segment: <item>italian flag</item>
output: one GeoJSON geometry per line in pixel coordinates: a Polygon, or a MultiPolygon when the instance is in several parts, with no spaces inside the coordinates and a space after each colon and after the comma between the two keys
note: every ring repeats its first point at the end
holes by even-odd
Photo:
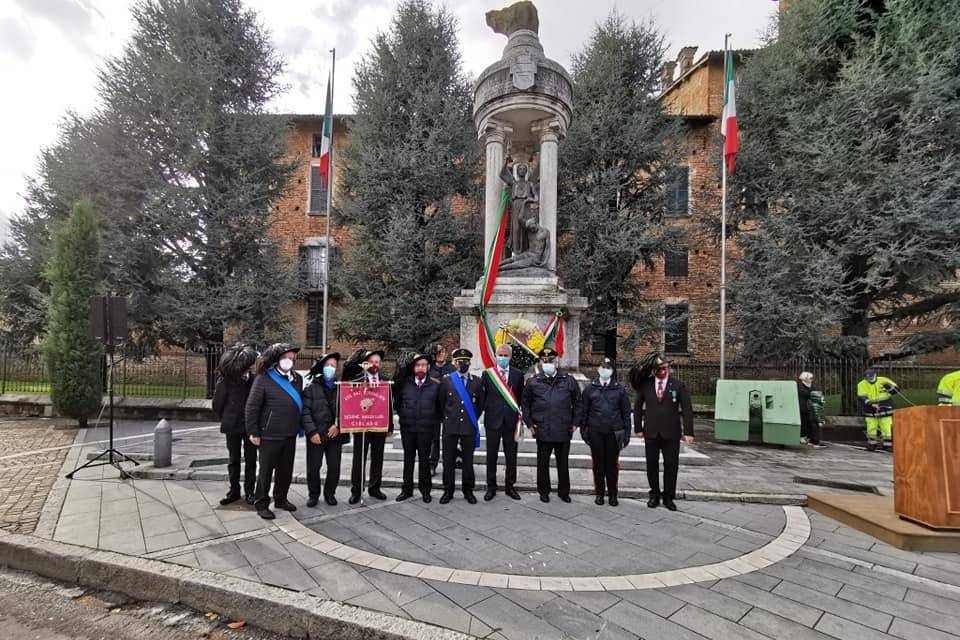
{"type": "Polygon", "coordinates": [[[564,329],[564,323],[562,317],[562,313],[558,311],[543,332],[545,339],[545,345],[553,341],[553,347],[558,356],[562,358],[564,351],[564,340],[565,336],[564,329]]]}
{"type": "Polygon", "coordinates": [[[333,108],[332,101],[332,90],[330,77],[328,80],[324,119],[323,118],[321,149],[320,154],[320,171],[325,191],[329,189],[330,181],[330,161],[332,142],[333,108]]]}
{"type": "Polygon", "coordinates": [[[736,155],[739,150],[739,136],[736,109],[734,64],[734,54],[728,47],[726,54],[724,96],[724,102],[721,125],[721,133],[724,138],[723,154],[726,161],[727,173],[731,175],[734,171],[736,155]]]}

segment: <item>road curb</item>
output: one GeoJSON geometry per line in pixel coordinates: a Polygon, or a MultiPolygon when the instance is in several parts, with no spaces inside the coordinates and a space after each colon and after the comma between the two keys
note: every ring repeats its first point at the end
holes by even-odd
{"type": "Polygon", "coordinates": [[[305,594],[192,568],[19,534],[2,534],[0,538],[0,565],[85,587],[115,591],[139,600],[178,603],[200,612],[213,611],[228,619],[240,619],[268,631],[298,638],[341,640],[468,640],[470,636],[446,629],[328,600],[321,600],[305,594]]]}

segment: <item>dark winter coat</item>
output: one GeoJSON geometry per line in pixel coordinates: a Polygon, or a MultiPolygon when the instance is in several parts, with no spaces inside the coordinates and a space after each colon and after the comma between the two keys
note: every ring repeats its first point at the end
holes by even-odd
{"type": "Polygon", "coordinates": [[[638,433],[643,433],[646,438],[654,438],[659,434],[666,440],[679,440],[682,435],[694,436],[692,401],[689,391],[681,381],[669,376],[662,399],[658,401],[654,377],[643,382],[638,392],[634,408],[634,430],[638,433]]]}
{"type": "Polygon", "coordinates": [[[212,402],[212,406],[215,417],[221,421],[220,433],[245,433],[245,406],[251,389],[252,377],[246,380],[240,379],[230,379],[222,378],[218,381],[212,402]]]}
{"type": "Polygon", "coordinates": [[[522,413],[525,424],[535,431],[535,436],[538,441],[551,442],[567,442],[571,440],[574,426],[579,426],[581,418],[581,410],[582,398],[579,386],[575,379],[564,371],[559,371],[552,377],[548,377],[541,373],[527,380],[524,386],[522,405],[522,413]]]}
{"type": "Polygon", "coordinates": [[[810,433],[810,428],[818,426],[823,421],[822,414],[823,394],[821,390],[813,384],[809,387],[798,381],[798,399],[801,421],[802,433],[810,433]]]}
{"type": "Polygon", "coordinates": [[[428,376],[441,381],[444,376],[457,370],[455,366],[451,363],[444,363],[440,365],[432,364],[428,372],[428,376]]]}
{"type": "MultiPolygon", "coordinates": [[[[513,432],[516,427],[518,414],[510,408],[486,373],[481,376],[484,402],[483,406],[484,426],[485,430],[513,432]]],[[[511,367],[508,372],[507,381],[518,406],[523,398],[524,379],[523,374],[517,369],[511,367]]]]}
{"type": "MultiPolygon", "coordinates": [[[[329,428],[336,422],[337,398],[337,386],[332,384],[332,388],[328,388],[322,379],[318,379],[304,389],[303,394],[304,409],[302,417],[302,425],[307,439],[315,433],[319,433],[322,440],[326,441],[329,428]]],[[[342,443],[350,440],[348,435],[340,434],[338,438],[342,443]]]]}
{"type": "MultiPolygon", "coordinates": [[[[442,435],[473,435],[476,430],[464,406],[460,396],[450,377],[459,373],[453,373],[442,378],[442,393],[444,401],[443,409],[442,430],[442,435]]],[[[480,378],[469,373],[466,388],[474,407],[475,415],[479,418],[483,408],[482,384],[480,378]]]]}
{"type": "Polygon", "coordinates": [[[443,415],[444,403],[444,398],[439,380],[428,377],[420,387],[413,378],[406,381],[398,391],[395,397],[395,404],[401,432],[422,433],[435,433],[439,429],[443,415]]]}
{"type": "Polygon", "coordinates": [[[599,380],[595,380],[584,390],[582,400],[582,408],[583,418],[581,427],[584,433],[591,431],[599,433],[609,433],[622,430],[628,431],[631,427],[630,416],[630,401],[625,387],[618,382],[611,380],[607,385],[603,385],[599,380]]]}
{"type": "MultiPolygon", "coordinates": [[[[267,440],[280,440],[297,436],[301,427],[302,417],[302,410],[287,393],[265,373],[257,375],[254,379],[246,405],[245,412],[246,431],[248,435],[260,437],[267,440]]],[[[291,383],[297,391],[302,393],[303,385],[303,377],[294,372],[291,383]]]]}

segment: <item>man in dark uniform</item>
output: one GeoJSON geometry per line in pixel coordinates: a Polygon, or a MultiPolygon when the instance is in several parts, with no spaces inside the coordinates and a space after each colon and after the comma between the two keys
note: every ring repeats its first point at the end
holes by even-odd
{"type": "MultiPolygon", "coordinates": [[[[370,455],[370,464],[368,490],[369,495],[379,500],[384,500],[388,497],[381,491],[382,474],[385,443],[388,435],[394,432],[393,415],[393,403],[391,398],[389,429],[387,433],[355,433],[353,439],[353,456],[351,474],[351,496],[348,502],[352,505],[360,502],[364,470],[368,451],[370,455]]],[[[383,350],[365,351],[361,363],[363,373],[354,378],[351,382],[366,382],[373,384],[388,382],[387,378],[380,369],[384,355],[383,350]]]]}
{"type": "Polygon", "coordinates": [[[522,417],[537,439],[537,485],[541,502],[549,502],[551,490],[549,467],[551,454],[555,455],[558,474],[557,494],[563,502],[571,502],[568,460],[572,434],[579,424],[581,407],[581,393],[576,379],[557,368],[557,354],[552,348],[544,348],[539,354],[541,372],[528,380],[524,386],[522,401],[522,417]]]}
{"type": "Polygon", "coordinates": [[[443,445],[443,494],[440,500],[440,504],[447,504],[452,498],[455,486],[455,461],[458,445],[463,457],[462,474],[462,492],[467,502],[474,505],[477,501],[474,495],[475,477],[473,463],[473,458],[479,427],[476,421],[479,417],[483,406],[482,385],[480,378],[469,373],[472,352],[460,348],[453,351],[452,358],[457,371],[446,375],[442,380],[442,393],[444,400],[442,431],[443,445]]]}
{"type": "MultiPolygon", "coordinates": [[[[429,352],[431,356],[431,365],[429,371],[428,376],[437,380],[441,380],[446,375],[457,370],[452,363],[447,362],[447,348],[441,343],[435,343],[430,345],[429,352]]],[[[437,468],[441,459],[441,433],[439,425],[433,437],[429,457],[430,471],[432,476],[436,476],[437,468]]],[[[461,455],[458,450],[457,455],[457,463],[461,462],[461,455]]]]}
{"type": "Polygon", "coordinates": [[[644,438],[645,444],[647,479],[650,487],[648,507],[656,508],[662,498],[664,506],[671,511],[676,511],[675,498],[681,436],[688,445],[694,441],[692,400],[689,391],[684,384],[670,375],[669,360],[657,355],[653,376],[645,379],[639,384],[634,410],[635,431],[644,438]],[[661,493],[659,479],[659,459],[662,452],[664,462],[664,485],[661,493]]]}
{"type": "Polygon", "coordinates": [[[308,496],[307,507],[316,507],[322,491],[326,504],[334,507],[337,503],[335,493],[339,482],[343,444],[349,441],[349,435],[341,434],[337,422],[338,392],[336,382],[337,369],[341,354],[334,352],[322,355],[315,362],[308,375],[312,382],[303,392],[304,410],[302,421],[306,437],[306,457],[308,496]],[[321,486],[320,474],[324,458],[328,464],[325,480],[321,486]]]}
{"type": "Polygon", "coordinates": [[[297,508],[286,499],[292,479],[297,436],[301,428],[303,378],[293,370],[295,354],[301,349],[293,344],[277,343],[267,348],[261,357],[257,374],[251,387],[245,408],[245,425],[250,441],[259,448],[260,467],[255,492],[255,505],[258,515],[265,519],[273,519],[276,515],[269,509],[271,481],[274,482],[273,497],[274,507],[294,512],[297,508]]]}
{"type": "Polygon", "coordinates": [[[404,375],[402,383],[398,372],[398,381],[399,387],[395,389],[395,404],[399,418],[400,431],[403,448],[403,482],[400,493],[396,499],[399,503],[413,496],[413,474],[415,458],[419,466],[418,488],[425,503],[431,502],[432,479],[428,459],[434,433],[439,430],[443,412],[445,398],[441,391],[441,384],[439,379],[429,377],[430,359],[426,354],[416,354],[407,366],[411,368],[410,375],[404,375]]]}
{"type": "Polygon", "coordinates": [[[483,499],[488,502],[495,497],[497,490],[496,474],[499,451],[502,442],[506,468],[504,485],[506,495],[515,500],[520,500],[520,496],[514,487],[517,479],[517,445],[516,436],[519,414],[508,402],[504,395],[507,393],[517,407],[523,394],[524,380],[522,372],[509,366],[513,348],[508,343],[498,346],[496,353],[496,366],[485,371],[482,377],[484,428],[486,439],[486,492],[483,499]]]}
{"type": "Polygon", "coordinates": [[[610,506],[618,506],[619,454],[621,447],[630,436],[630,402],[625,387],[613,379],[614,367],[611,358],[604,358],[598,370],[598,379],[593,381],[583,392],[583,416],[581,435],[590,448],[591,452],[596,498],[595,503],[601,506],[604,502],[604,494],[608,492],[610,506]]]}

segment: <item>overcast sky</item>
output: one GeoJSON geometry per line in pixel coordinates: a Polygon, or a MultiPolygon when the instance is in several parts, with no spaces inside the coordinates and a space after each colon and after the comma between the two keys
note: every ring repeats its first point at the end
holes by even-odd
{"type": "MultiPolygon", "coordinates": [[[[129,10],[133,0],[3,0],[0,4],[0,84],[6,93],[0,107],[0,239],[4,217],[21,210],[26,176],[34,173],[39,150],[55,141],[58,121],[67,110],[88,113],[96,104],[96,72],[105,57],[119,55],[132,29],[129,10]]],[[[351,70],[377,31],[387,28],[396,0],[246,0],[246,5],[258,11],[287,64],[285,80],[290,90],[272,106],[277,112],[322,113],[331,48],[337,47],[335,111],[352,111],[351,70]]],[[[594,25],[615,8],[627,16],[639,19],[653,18],[667,37],[672,57],[681,46],[698,45],[701,51],[723,48],[723,33],[732,33],[735,48],[756,47],[778,5],[770,0],[536,0],[540,16],[540,36],[548,56],[567,66],[571,55],[581,48],[594,25]]],[[[466,71],[472,76],[500,57],[506,38],[493,33],[485,24],[484,11],[510,5],[512,0],[446,0],[446,4],[459,18],[466,71]]]]}

